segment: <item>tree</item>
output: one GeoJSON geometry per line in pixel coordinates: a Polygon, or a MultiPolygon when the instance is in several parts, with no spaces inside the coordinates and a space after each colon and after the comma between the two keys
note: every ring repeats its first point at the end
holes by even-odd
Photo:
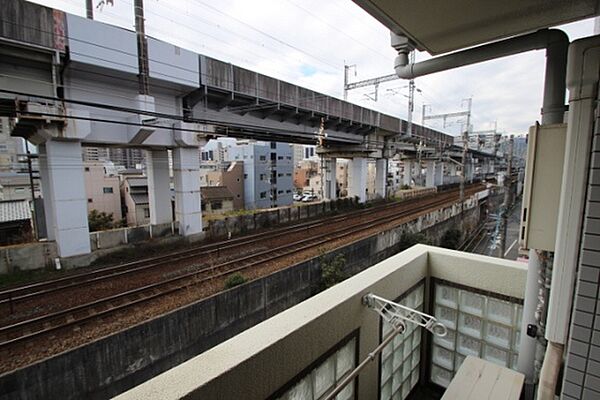
{"type": "Polygon", "coordinates": [[[112,229],[114,226],[113,214],[111,213],[107,214],[106,212],[99,212],[93,208],[88,216],[89,230],[93,232],[94,231],[98,231],[112,229]]]}
{"type": "Polygon", "coordinates": [[[339,254],[332,258],[324,256],[326,255],[321,256],[320,261],[322,273],[322,283],[323,289],[327,289],[344,280],[347,276],[343,271],[343,267],[345,266],[346,262],[345,258],[343,254],[339,254]]]}

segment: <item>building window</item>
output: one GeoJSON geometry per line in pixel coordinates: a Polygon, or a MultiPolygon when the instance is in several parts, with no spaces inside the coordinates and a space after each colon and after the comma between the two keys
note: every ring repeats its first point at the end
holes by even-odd
{"type": "Polygon", "coordinates": [[[261,155],[259,158],[260,161],[266,161],[266,157],[265,155],[261,155]]]}
{"type": "Polygon", "coordinates": [[[278,194],[282,194],[285,192],[282,190],[278,190],[278,194]]]}
{"type": "Polygon", "coordinates": [[[90,198],[87,199],[88,203],[92,203],[94,201],[90,198]]]}
{"type": "Polygon", "coordinates": [[[270,144],[270,148],[272,149],[276,149],[276,142],[271,142],[270,144]]]}
{"type": "Polygon", "coordinates": [[[150,212],[149,208],[144,208],[144,217],[146,218],[150,218],[150,212]]]}
{"type": "Polygon", "coordinates": [[[293,175],[290,173],[285,174],[290,177],[293,175]]]}
{"type": "Polygon", "coordinates": [[[260,198],[263,199],[264,199],[268,196],[266,196],[266,192],[261,192],[260,194],[260,198]]]}
{"type": "Polygon", "coordinates": [[[286,156],[286,159],[291,160],[292,160],[292,157],[290,156],[286,156]]]}
{"type": "Polygon", "coordinates": [[[244,174],[243,176],[245,180],[246,179],[248,178],[248,174],[244,174]]]}
{"type": "Polygon", "coordinates": [[[282,173],[278,173],[278,177],[282,177],[285,175],[282,173]]]}
{"type": "Polygon", "coordinates": [[[286,189],[286,193],[291,193],[291,190],[288,189],[287,191],[286,189]]]}
{"type": "Polygon", "coordinates": [[[214,210],[218,210],[222,209],[222,201],[218,200],[220,201],[212,201],[211,204],[211,209],[214,210]]]}
{"type": "Polygon", "coordinates": [[[278,156],[277,158],[278,160],[282,160],[285,158],[282,156],[278,156]]]}
{"type": "Polygon", "coordinates": [[[113,188],[111,187],[104,187],[103,189],[103,193],[106,194],[112,194],[113,192],[113,188]]]}
{"type": "Polygon", "coordinates": [[[85,172],[89,172],[90,170],[90,168],[89,167],[85,167],[84,170],[85,172]]]}
{"type": "Polygon", "coordinates": [[[25,192],[25,188],[21,187],[17,188],[15,188],[14,192],[17,193],[23,193],[25,192]]]}

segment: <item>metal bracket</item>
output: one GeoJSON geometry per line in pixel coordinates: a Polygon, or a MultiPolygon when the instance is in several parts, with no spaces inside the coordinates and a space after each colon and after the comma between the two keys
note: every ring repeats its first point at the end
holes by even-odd
{"type": "Polygon", "coordinates": [[[363,304],[377,312],[384,320],[392,325],[395,329],[403,331],[405,330],[407,322],[418,325],[428,330],[436,336],[443,337],[447,335],[447,330],[445,326],[437,321],[435,317],[429,315],[402,305],[393,302],[373,294],[369,293],[363,297],[363,304]]]}

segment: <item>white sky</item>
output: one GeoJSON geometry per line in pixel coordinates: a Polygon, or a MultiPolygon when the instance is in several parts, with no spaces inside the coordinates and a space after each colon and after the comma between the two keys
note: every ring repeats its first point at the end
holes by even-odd
{"type": "MultiPolygon", "coordinates": [[[[333,96],[342,97],[344,63],[357,65],[357,76],[351,75],[350,82],[393,73],[394,50],[389,46],[389,31],[350,0],[175,0],[144,0],[147,34],[157,38],[194,51],[333,96]]],[[[545,53],[536,51],[418,78],[415,85],[423,92],[416,94],[413,121],[420,123],[423,103],[431,106],[429,114],[461,111],[461,100],[473,96],[472,121],[475,131],[490,129],[496,120],[500,131],[517,134],[522,133],[539,118],[541,103],[545,53]]],[[[406,119],[408,100],[407,81],[398,80],[380,85],[378,102],[370,101],[366,95],[374,92],[372,87],[349,92],[348,101],[406,119]]],[[[133,29],[133,0],[114,0],[114,6],[108,5],[94,11],[97,20],[133,29]]],[[[34,2],[80,15],[85,15],[85,0],[35,0],[34,2]]],[[[561,26],[572,40],[593,34],[593,19],[561,26]]],[[[460,120],[443,128],[439,122],[432,121],[428,125],[455,135],[460,132],[460,120]]],[[[427,53],[417,54],[417,61],[428,58],[427,53]]],[[[102,0],[94,0],[95,5],[102,0]]]]}

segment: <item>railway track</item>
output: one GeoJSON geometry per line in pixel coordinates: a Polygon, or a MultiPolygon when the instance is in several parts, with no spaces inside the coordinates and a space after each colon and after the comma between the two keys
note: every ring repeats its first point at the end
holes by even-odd
{"type": "MultiPolygon", "coordinates": [[[[351,218],[354,219],[383,210],[401,208],[405,203],[390,203],[338,216],[330,217],[314,221],[310,221],[281,228],[274,229],[264,232],[213,243],[160,256],[112,266],[56,279],[43,281],[6,289],[0,291],[0,307],[7,306],[12,313],[11,306],[20,301],[47,295],[55,292],[85,285],[96,284],[102,281],[114,279],[137,273],[141,273],[170,264],[176,261],[181,261],[193,259],[203,256],[212,257],[247,246],[262,242],[266,239],[282,235],[304,232],[320,226],[324,226],[351,218]]],[[[431,195],[420,198],[420,200],[430,198],[438,195],[431,195]]],[[[453,190],[441,193],[453,193],[453,190]]]]}
{"type": "MultiPolygon", "coordinates": [[[[38,316],[0,327],[0,351],[6,350],[34,339],[53,334],[68,328],[81,328],[90,321],[106,318],[117,313],[168,295],[180,291],[218,279],[234,273],[290,256],[319,246],[325,243],[350,237],[365,230],[375,229],[402,221],[446,204],[456,198],[456,191],[450,191],[438,195],[421,198],[418,202],[389,204],[384,206],[364,210],[358,213],[333,217],[324,220],[309,222],[245,237],[241,237],[225,243],[215,243],[153,259],[111,267],[84,274],[67,277],[48,282],[41,282],[0,292],[4,296],[4,300],[27,299],[45,296],[53,292],[64,290],[82,284],[91,285],[98,281],[117,278],[136,271],[143,271],[171,261],[176,257],[186,258],[223,250],[227,245],[231,249],[265,240],[267,238],[292,232],[307,231],[317,226],[330,226],[335,222],[347,221],[349,219],[358,220],[354,225],[336,227],[330,231],[248,255],[244,255],[215,265],[206,265],[194,271],[186,273],[164,280],[58,311],[38,316]]],[[[471,187],[467,193],[473,193],[478,190],[471,187]]]]}

